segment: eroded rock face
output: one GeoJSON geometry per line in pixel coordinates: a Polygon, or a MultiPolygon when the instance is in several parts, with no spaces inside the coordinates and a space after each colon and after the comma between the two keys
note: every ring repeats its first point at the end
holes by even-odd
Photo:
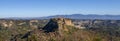
{"type": "Polygon", "coordinates": [[[68,29],[66,29],[66,26],[73,26],[73,24],[70,19],[62,18],[52,18],[54,19],[50,19],[50,21],[48,23],[43,29],[44,30],[47,32],[51,32],[60,31],[65,30],[63,31],[68,31],[68,29]]]}
{"type": "Polygon", "coordinates": [[[0,23],[2,27],[12,27],[14,23],[15,22],[11,21],[1,20],[0,23]]]}

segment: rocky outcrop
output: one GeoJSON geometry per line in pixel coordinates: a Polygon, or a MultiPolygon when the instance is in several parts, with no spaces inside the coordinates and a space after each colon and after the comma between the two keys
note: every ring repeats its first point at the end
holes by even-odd
{"type": "Polygon", "coordinates": [[[39,21],[37,20],[30,20],[29,23],[30,27],[34,28],[38,28],[38,25],[39,21]]]}
{"type": "Polygon", "coordinates": [[[36,24],[37,22],[38,24],[38,20],[30,20],[29,24],[32,25],[36,24]]]}
{"type": "Polygon", "coordinates": [[[14,25],[13,21],[11,21],[1,20],[0,23],[2,27],[12,27],[14,25]]]}
{"type": "Polygon", "coordinates": [[[74,26],[70,19],[62,18],[54,18],[50,19],[50,21],[48,23],[43,29],[44,30],[47,32],[51,32],[60,31],[58,32],[63,31],[67,31],[69,30],[65,27],[68,26],[74,26]]]}

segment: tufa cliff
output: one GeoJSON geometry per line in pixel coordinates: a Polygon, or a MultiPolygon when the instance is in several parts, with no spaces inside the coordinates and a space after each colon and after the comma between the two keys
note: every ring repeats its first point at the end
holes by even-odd
{"type": "Polygon", "coordinates": [[[50,20],[47,25],[42,29],[46,31],[44,32],[51,32],[60,31],[58,32],[63,31],[67,31],[69,30],[65,27],[70,26],[74,26],[71,20],[70,19],[62,18],[54,18],[50,19],[50,20]]]}

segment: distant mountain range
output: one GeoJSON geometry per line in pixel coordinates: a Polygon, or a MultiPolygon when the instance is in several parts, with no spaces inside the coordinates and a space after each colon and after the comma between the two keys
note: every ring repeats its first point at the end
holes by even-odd
{"type": "Polygon", "coordinates": [[[9,18],[4,18],[7,19],[45,19],[56,18],[60,17],[73,19],[96,19],[109,20],[120,20],[120,15],[96,15],[92,14],[88,15],[77,14],[74,14],[70,15],[57,15],[44,17],[36,17],[32,18],[34,17],[30,18],[31,17],[27,18],[15,18],[17,17],[9,18]]]}
{"type": "Polygon", "coordinates": [[[43,19],[55,18],[60,17],[73,19],[97,19],[110,20],[120,20],[120,15],[96,15],[92,14],[88,15],[77,14],[74,14],[70,15],[58,15],[45,17],[40,17],[43,19]]]}

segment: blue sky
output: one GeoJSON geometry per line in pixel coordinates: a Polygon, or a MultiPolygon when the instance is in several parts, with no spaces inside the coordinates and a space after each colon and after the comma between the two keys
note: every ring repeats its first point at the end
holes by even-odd
{"type": "Polygon", "coordinates": [[[106,14],[113,15],[120,15],[120,0],[0,0],[0,16],[1,18],[6,17],[40,17],[44,16],[57,15],[64,15],[68,14],[66,15],[73,14],[97,14],[102,15],[106,14]]]}

